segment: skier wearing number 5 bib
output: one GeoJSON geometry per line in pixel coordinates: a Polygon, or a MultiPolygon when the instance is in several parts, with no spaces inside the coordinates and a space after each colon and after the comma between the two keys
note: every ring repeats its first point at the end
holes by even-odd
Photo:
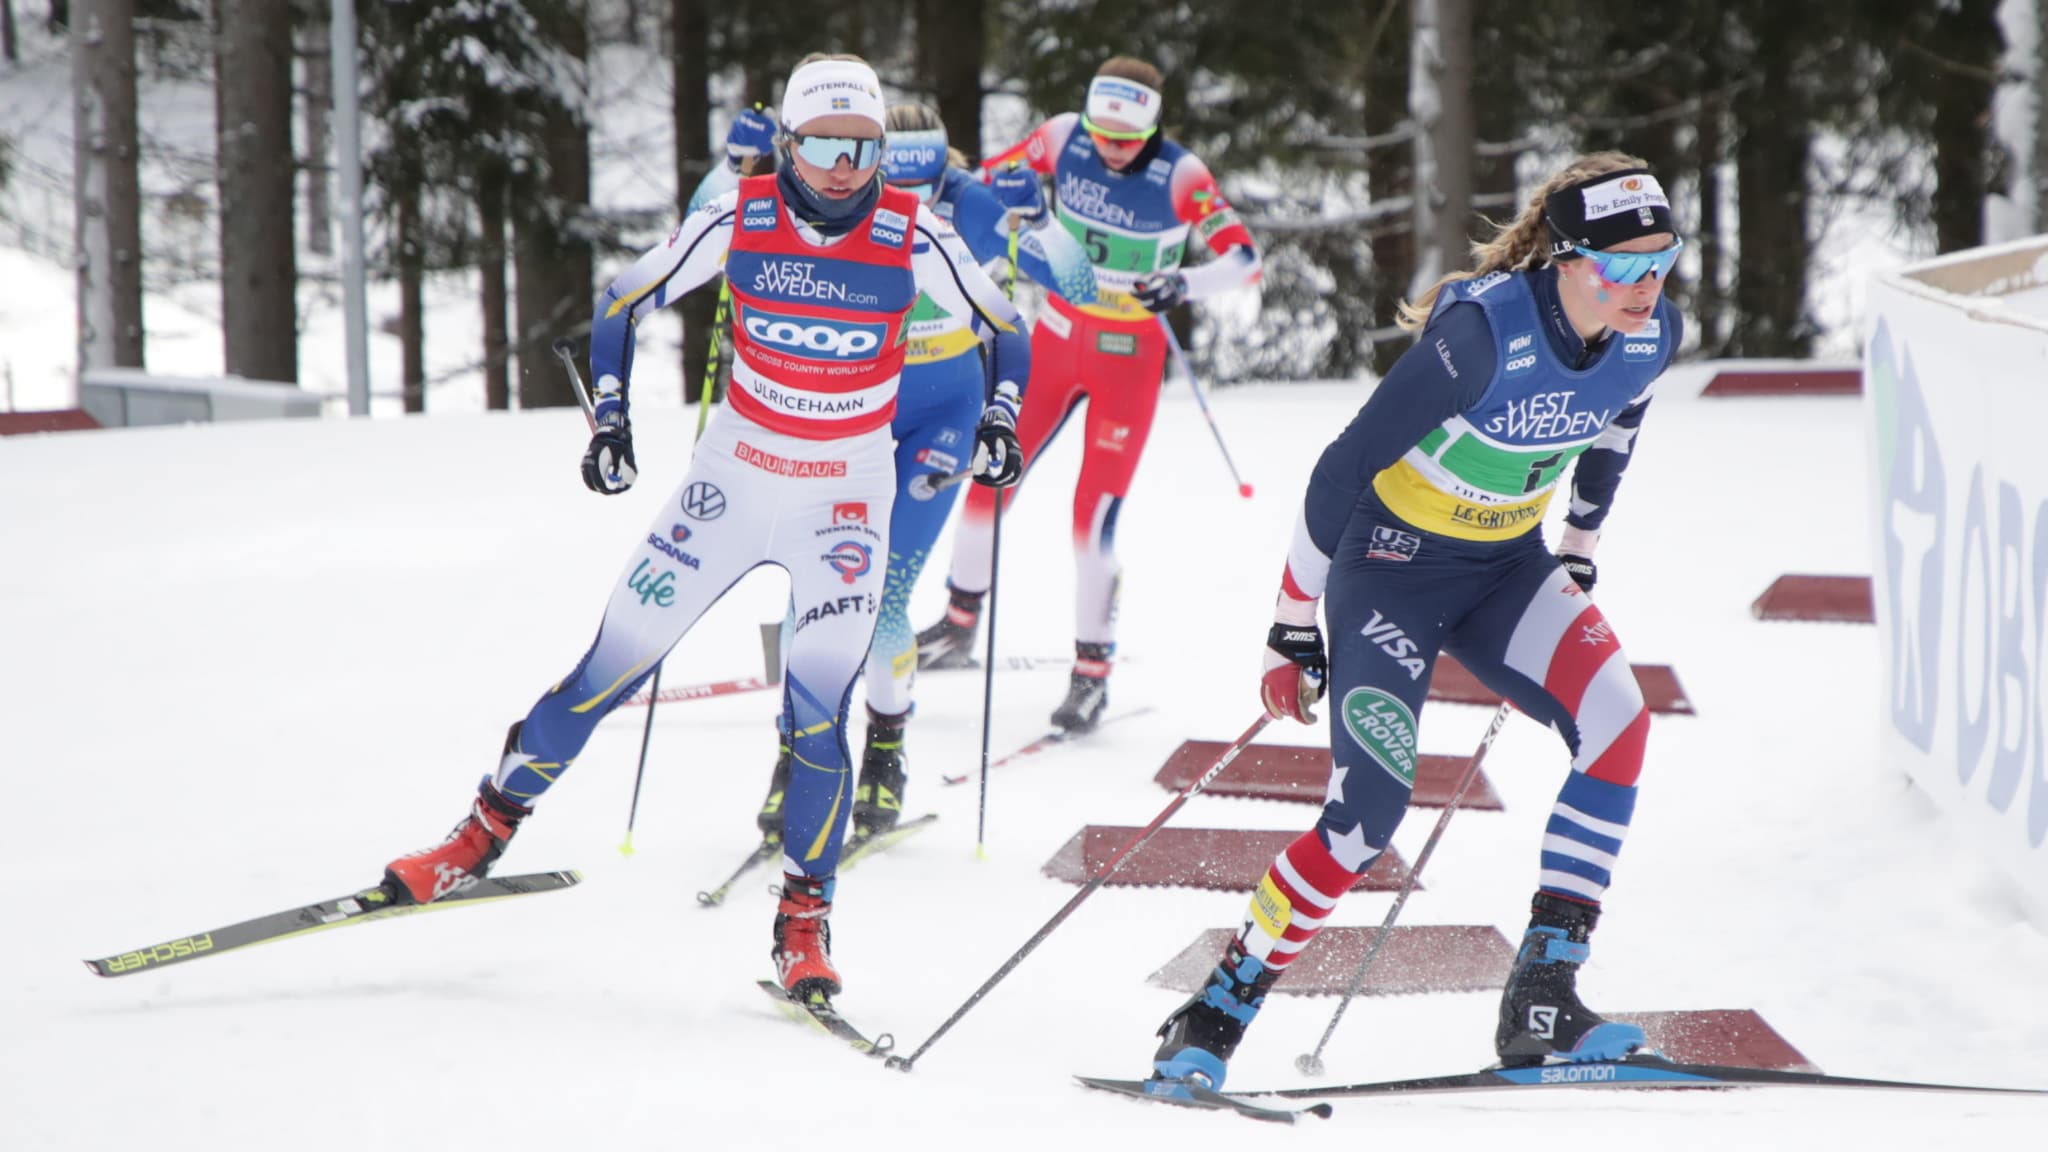
{"type": "Polygon", "coordinates": [[[1596,152],[1558,172],[1490,243],[1477,247],[1480,267],[1448,276],[1402,312],[1402,325],[1420,334],[1315,465],[1297,520],[1265,653],[1260,697],[1270,715],[1309,723],[1328,678],[1333,771],[1320,821],[1274,860],[1206,987],[1165,1021],[1153,1073],[1169,1095],[1178,1080],[1220,1087],[1230,1058],[1269,991],[1389,843],[1410,802],[1417,761],[1416,726],[1439,652],[1449,652],[1520,711],[1561,735],[1572,761],[1543,836],[1531,916],[1500,1003],[1495,1050],[1506,1065],[1622,1059],[1645,1042],[1640,1027],[1604,1019],[1580,1001],[1575,983],[1633,814],[1650,721],[1642,695],[1614,631],[1590,596],[1596,580],[1592,554],[1655,387],[1682,338],[1680,315],[1660,294],[1682,247],[1664,190],[1639,159],[1596,152]],[[1555,555],[1545,544],[1540,524],[1568,470],[1570,507],[1555,555]],[[1327,661],[1316,612],[1321,601],[1330,631],[1327,661]]]}
{"type": "Polygon", "coordinates": [[[783,811],[784,877],[771,954],[790,997],[814,1001],[839,991],[826,924],[853,791],[845,729],[849,696],[871,640],[884,587],[896,476],[891,430],[910,317],[921,291],[959,302],[979,330],[992,331],[990,396],[971,432],[974,480],[985,485],[1013,484],[1020,464],[1013,423],[1029,354],[1020,316],[951,229],[908,192],[885,187],[881,174],[886,105],[875,71],[856,56],[812,56],[792,72],[784,94],[777,174],[750,177],[696,211],[599,294],[591,332],[596,429],[582,465],[585,484],[606,495],[626,491],[637,475],[627,406],[637,321],[725,271],[731,289],[736,360],[730,394],[696,447],[681,485],[659,507],[614,584],[596,639],[579,663],[510,728],[494,775],[483,781],[470,813],[443,844],[390,862],[393,892],[424,904],[484,876],[536,801],[567,771],[604,715],[633,693],[708,608],[754,567],[771,563],[787,570],[799,619],[787,656],[785,687],[795,762],[783,811]]]}
{"type": "MultiPolygon", "coordinates": [[[[1033,387],[1020,417],[1019,434],[1028,467],[1085,398],[1088,404],[1082,464],[1074,499],[1072,530],[1077,563],[1076,658],[1068,697],[1051,717],[1056,726],[1075,733],[1092,730],[1103,714],[1114,647],[1119,568],[1113,547],[1119,514],[1150,433],[1167,353],[1167,337],[1155,317],[1184,301],[1255,284],[1262,270],[1255,243],[1200,159],[1160,133],[1162,77],[1155,66],[1129,56],[1105,61],[1089,85],[1084,113],[1063,113],[1040,126],[1020,144],[983,165],[999,178],[1017,161],[1054,180],[1056,222],[1081,243],[1094,267],[1100,297],[1088,305],[1052,293],[1033,331],[1033,387]],[[1210,247],[1216,258],[1183,271],[1180,266],[1191,236],[1210,247]]],[[[920,668],[957,667],[967,663],[990,579],[995,497],[979,490],[969,494],[955,540],[946,616],[918,635],[920,668]]]]}

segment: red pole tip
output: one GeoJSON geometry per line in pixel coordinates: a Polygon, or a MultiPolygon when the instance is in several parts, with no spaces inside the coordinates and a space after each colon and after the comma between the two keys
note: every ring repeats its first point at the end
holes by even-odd
{"type": "Polygon", "coordinates": [[[1251,499],[1253,496],[1253,486],[1249,483],[1241,483],[1239,490],[1241,496],[1246,499],[1251,499]]]}

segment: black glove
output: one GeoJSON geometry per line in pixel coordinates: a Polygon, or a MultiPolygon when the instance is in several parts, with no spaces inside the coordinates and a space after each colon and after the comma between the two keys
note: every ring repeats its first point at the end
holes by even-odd
{"type": "Polygon", "coordinates": [[[1276,719],[1290,718],[1306,724],[1315,722],[1312,706],[1321,699],[1326,688],[1327,664],[1322,634],[1317,626],[1275,622],[1269,630],[1261,682],[1261,700],[1268,714],[1276,719]]]}
{"type": "Polygon", "coordinates": [[[1184,276],[1178,272],[1166,272],[1140,280],[1133,285],[1132,294],[1141,306],[1155,314],[1167,311],[1181,303],[1185,297],[1187,284],[1184,276]]]}
{"type": "Polygon", "coordinates": [[[593,415],[596,428],[582,461],[581,470],[586,487],[601,494],[617,494],[628,490],[637,478],[624,386],[615,376],[600,376],[593,415]]]}
{"type": "Polygon", "coordinates": [[[1597,569],[1593,560],[1589,557],[1567,553],[1559,553],[1557,559],[1564,570],[1583,591],[1590,593],[1597,582],[1597,569]]]}
{"type": "Polygon", "coordinates": [[[998,385],[994,397],[986,406],[975,429],[976,446],[972,467],[975,483],[994,488],[1005,488],[1017,484],[1021,478],[1024,463],[1016,428],[1017,397],[1019,390],[1014,383],[1006,381],[998,385]]]}
{"type": "Polygon", "coordinates": [[[623,426],[615,429],[601,428],[594,434],[582,459],[581,470],[584,482],[592,491],[607,495],[621,493],[629,489],[637,477],[630,429],[623,426]]]}
{"type": "Polygon", "coordinates": [[[997,405],[989,405],[975,429],[976,447],[973,465],[973,476],[976,483],[995,488],[1007,488],[1019,482],[1023,468],[1022,452],[1012,416],[1007,409],[997,405]]]}

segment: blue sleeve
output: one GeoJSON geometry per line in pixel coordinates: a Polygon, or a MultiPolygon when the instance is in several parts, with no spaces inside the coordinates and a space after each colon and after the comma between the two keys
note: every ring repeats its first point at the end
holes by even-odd
{"type": "MultiPolygon", "coordinates": [[[[1020,230],[1016,271],[1072,303],[1084,305],[1096,302],[1099,293],[1092,267],[1078,243],[1058,223],[1043,223],[1020,230]]],[[[985,185],[957,169],[948,169],[942,196],[954,205],[953,225],[981,263],[1008,258],[1010,237],[1006,210],[985,185]]]]}
{"type": "MultiPolygon", "coordinates": [[[[1625,470],[1633,457],[1633,447],[1651,400],[1647,396],[1615,415],[1592,446],[1577,459],[1573,471],[1570,508],[1565,520],[1568,526],[1598,532],[1610,510],[1625,470]]],[[[1668,335],[1663,339],[1664,361],[1657,370],[1660,376],[1675,356],[1683,336],[1683,321],[1675,308],[1661,308],[1663,329],[1668,335]]]]}
{"type": "Polygon", "coordinates": [[[1028,385],[1031,360],[1030,335],[1017,306],[992,283],[956,230],[943,227],[928,206],[921,206],[917,230],[926,247],[913,250],[913,270],[920,278],[937,275],[941,267],[972,312],[969,322],[973,333],[983,342],[986,351],[990,398],[995,384],[1006,380],[1016,385],[1020,397],[1028,385]]]}
{"type": "Polygon", "coordinates": [[[1006,380],[1016,385],[1020,398],[1028,388],[1031,365],[1031,344],[1028,332],[1020,325],[1013,327],[997,325],[987,320],[977,311],[973,323],[978,335],[992,334],[992,341],[988,346],[989,398],[993,398],[994,385],[1006,380]]]}
{"type": "Polygon", "coordinates": [[[1350,424],[1325,450],[1313,470],[1305,503],[1305,516],[1312,541],[1326,556],[1332,555],[1357,503],[1374,476],[1391,465],[1443,422],[1479,404],[1495,376],[1498,358],[1494,333],[1481,305],[1462,301],[1449,307],[1423,330],[1416,343],[1403,353],[1350,424]]]}
{"type": "Polygon", "coordinates": [[[971,176],[956,169],[947,169],[940,197],[953,205],[952,223],[979,263],[1008,258],[1008,233],[1004,209],[989,190],[971,176]]]}

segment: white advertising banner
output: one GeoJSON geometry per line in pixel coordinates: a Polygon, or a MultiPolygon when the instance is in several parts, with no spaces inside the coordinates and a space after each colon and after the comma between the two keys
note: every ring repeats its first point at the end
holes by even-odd
{"type": "Polygon", "coordinates": [[[1864,409],[1874,471],[1873,596],[1886,674],[1880,744],[1888,761],[1907,772],[2016,881],[2037,923],[2048,929],[2048,438],[2035,433],[2048,425],[2048,236],[1974,251],[1879,276],[1870,294],[1871,328],[1864,363],[1864,409]]]}

